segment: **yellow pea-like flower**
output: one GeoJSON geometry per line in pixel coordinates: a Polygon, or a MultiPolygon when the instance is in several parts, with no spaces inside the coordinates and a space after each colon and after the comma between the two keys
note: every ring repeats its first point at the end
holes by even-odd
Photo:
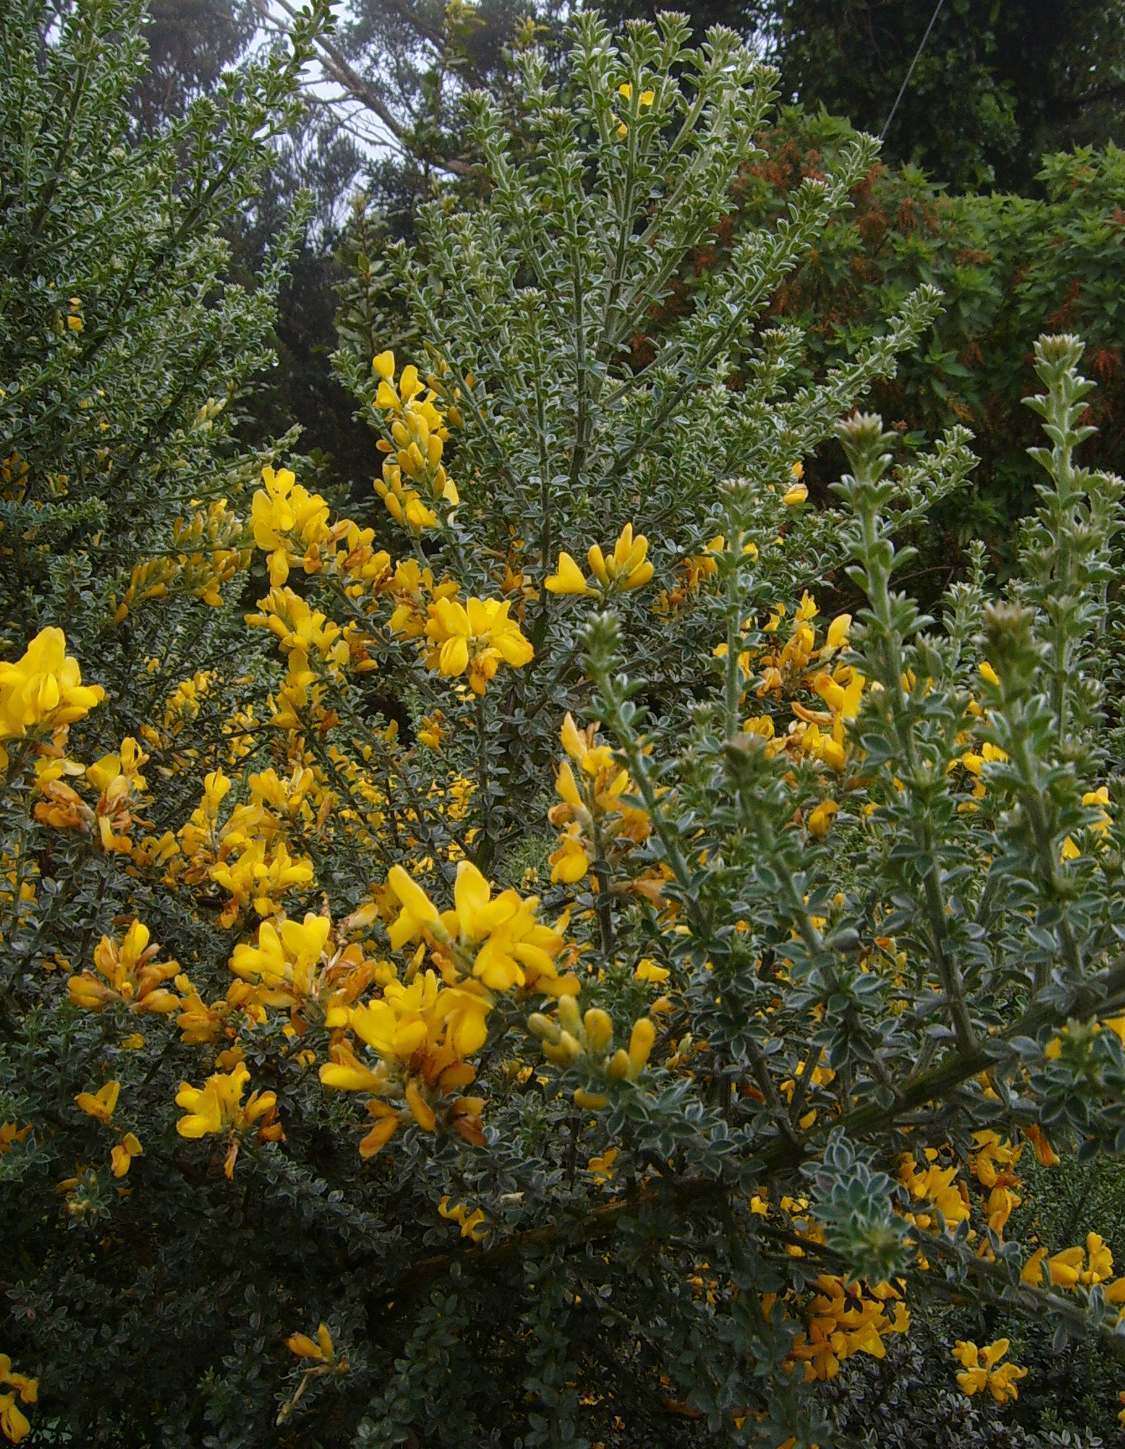
{"type": "Polygon", "coordinates": [[[121,1089],[121,1082],[114,1080],[106,1082],[96,1093],[79,1093],[74,1098],[76,1105],[84,1112],[104,1124],[108,1124],[114,1113],[121,1089]]]}
{"type": "Polygon", "coordinates": [[[839,805],[833,800],[825,800],[815,807],[810,814],[806,823],[809,833],[817,839],[822,839],[826,836],[839,809],[839,805]]]}
{"type": "Polygon", "coordinates": [[[582,571],[572,556],[565,551],[560,553],[556,572],[545,580],[544,587],[551,593],[570,595],[584,595],[591,592],[590,587],[582,571]]]}

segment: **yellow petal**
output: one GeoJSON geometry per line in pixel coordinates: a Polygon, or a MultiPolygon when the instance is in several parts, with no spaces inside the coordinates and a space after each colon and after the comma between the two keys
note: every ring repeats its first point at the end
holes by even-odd
{"type": "Polygon", "coordinates": [[[296,1356],[317,1360],[322,1360],[324,1355],[320,1347],[312,1338],[302,1333],[295,1333],[286,1339],[286,1345],[296,1356]]]}
{"type": "Polygon", "coordinates": [[[544,586],[550,593],[573,595],[586,595],[589,591],[589,587],[584,575],[573,557],[568,552],[560,552],[556,573],[546,578],[544,586]]]}

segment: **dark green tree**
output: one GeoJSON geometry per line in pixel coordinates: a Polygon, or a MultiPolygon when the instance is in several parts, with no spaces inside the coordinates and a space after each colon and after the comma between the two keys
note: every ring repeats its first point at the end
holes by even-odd
{"type": "Polygon", "coordinates": [[[211,96],[199,96],[155,134],[137,136],[128,103],[145,68],[141,0],[87,0],[49,7],[40,0],[21,0],[0,10],[0,469],[0,615],[5,642],[23,639],[43,616],[64,617],[109,649],[128,647],[110,628],[113,611],[106,604],[141,554],[160,548],[175,518],[225,491],[223,479],[252,469],[231,426],[243,386],[270,361],[270,332],[278,290],[293,246],[293,224],[274,231],[269,252],[245,285],[232,277],[229,236],[251,203],[271,158],[271,142],[296,120],[296,79],[325,6],[312,7],[293,29],[294,50],[279,49],[224,76],[211,96]]]}
{"type": "MultiPolygon", "coordinates": [[[[367,435],[353,424],[349,397],[333,380],[327,359],[335,343],[336,287],[339,281],[334,260],[336,234],[347,213],[346,200],[364,155],[344,117],[313,84],[303,90],[305,105],[270,141],[272,162],[257,191],[223,220],[223,235],[230,249],[229,273],[240,285],[251,286],[265,267],[275,238],[288,227],[295,207],[308,208],[308,222],[300,234],[290,273],[282,286],[271,342],[279,363],[253,381],[238,425],[241,438],[255,444],[287,430],[295,421],[302,429],[302,446],[311,452],[331,454],[340,469],[350,475],[366,468],[367,435]]],[[[131,125],[145,138],[159,137],[184,116],[194,101],[213,96],[234,66],[259,56],[280,36],[269,11],[248,0],[146,0],[142,30],[148,60],[127,101],[131,125]]]]}
{"type": "Polygon", "coordinates": [[[148,48],[148,62],[135,87],[131,108],[145,131],[151,133],[167,121],[182,116],[193,97],[214,92],[224,72],[233,66],[243,57],[255,38],[258,22],[252,5],[246,0],[149,0],[143,34],[148,48]]]}
{"type": "MultiPolygon", "coordinates": [[[[1102,144],[1118,135],[1125,84],[1125,7],[1098,0],[944,0],[885,137],[884,159],[921,164],[934,179],[961,189],[1023,189],[1032,184],[1043,154],[1081,144],[1102,144]]],[[[747,20],[761,28],[770,60],[779,68],[783,97],[845,116],[858,128],[877,134],[883,130],[897,93],[936,9],[934,0],[753,0],[746,5],[747,20]]]]}

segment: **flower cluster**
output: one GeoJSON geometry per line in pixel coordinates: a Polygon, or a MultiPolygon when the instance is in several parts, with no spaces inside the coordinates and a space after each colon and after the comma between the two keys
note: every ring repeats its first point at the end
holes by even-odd
{"type": "Polygon", "coordinates": [[[480,1145],[483,1098],[461,1095],[477,1074],[471,1058],[480,1051],[488,1035],[487,1020],[500,995],[519,990],[567,998],[578,990],[578,980],[557,970],[565,944],[562,934],[538,921],[536,898],[522,898],[512,889],[496,894],[476,866],[464,860],[458,865],[453,907],[441,913],[424,890],[399,866],[392,868],[387,881],[393,904],[386,935],[395,952],[419,942],[434,964],[405,983],[395,978],[382,982],[380,996],[327,1011],[326,1024],[338,1032],[330,1049],[331,1061],[320,1068],[321,1081],[330,1088],[370,1093],[367,1108],[376,1121],[361,1144],[360,1153],[369,1157],[380,1150],[403,1122],[412,1120],[428,1133],[437,1130],[439,1104],[444,1125],[467,1141],[480,1145]],[[373,1054],[370,1062],[357,1055],[354,1037],[373,1054]]]}
{"type": "Polygon", "coordinates": [[[806,1305],[806,1327],[793,1344],[792,1355],[803,1367],[805,1378],[810,1381],[831,1380],[837,1376],[843,1363],[854,1354],[861,1353],[881,1359],[887,1354],[884,1339],[889,1335],[907,1333],[911,1316],[902,1299],[902,1289],[888,1283],[877,1284],[869,1288],[834,1275],[820,1274],[816,1281],[818,1291],[806,1305]]]}
{"type": "Polygon", "coordinates": [[[1010,1347],[1008,1338],[1003,1338],[982,1348],[970,1341],[958,1341],[951,1352],[956,1360],[963,1366],[956,1379],[963,1392],[969,1396],[987,1390],[997,1404],[1005,1404],[1018,1398],[1018,1381],[1025,1377],[1028,1370],[1013,1363],[1000,1364],[1000,1360],[1006,1356],[1010,1347]]]}
{"type": "Polygon", "coordinates": [[[556,572],[545,580],[544,586],[550,593],[572,595],[589,595],[604,600],[615,593],[633,591],[643,587],[653,578],[654,566],[647,558],[648,542],[643,535],[635,535],[631,523],[624,525],[611,553],[607,556],[598,544],[591,545],[586,559],[594,581],[589,583],[571,554],[560,552],[556,572]]]}
{"type": "Polygon", "coordinates": [[[250,523],[255,546],[267,554],[270,583],[276,589],[286,584],[292,566],[301,563],[306,573],[316,572],[321,565],[322,550],[329,541],[328,506],[324,499],[299,485],[292,470],[265,466],[261,475],[263,486],[253,496],[250,523]]]}
{"type": "Polygon", "coordinates": [[[61,754],[42,752],[35,763],[36,789],[42,797],[34,807],[35,819],[55,828],[76,830],[93,838],[103,851],[129,854],[133,848],[131,833],[134,823],[145,824],[138,817],[148,783],[141,771],[149,757],[134,737],[127,736],[116,751],[111,752],[85,767],[61,754]],[[79,784],[92,787],[91,805],[76,788],[79,784]]]}
{"type": "Polygon", "coordinates": [[[176,588],[217,609],[223,604],[223,588],[249,567],[252,554],[246,535],[246,526],[224,497],[204,506],[198,504],[188,518],[175,520],[171,529],[171,551],[139,562],[131,570],[128,583],[119,600],[113,599],[114,623],[121,623],[143,603],[167,597],[176,588]]]}
{"type": "MultiPolygon", "coordinates": [[[[626,769],[616,760],[612,748],[599,742],[597,722],[581,730],[568,712],[559,734],[566,756],[559,765],[554,784],[559,800],[548,812],[550,823],[563,833],[550,858],[552,882],[574,885],[585,879],[593,860],[616,871],[624,868],[629,853],[648,839],[652,825],[647,810],[634,802],[635,788],[626,769]]],[[[660,876],[644,871],[630,882],[632,889],[653,899],[659,899],[660,876]]]]}
{"type": "MultiPolygon", "coordinates": [[[[555,1018],[537,1012],[528,1018],[529,1029],[541,1040],[544,1056],[559,1067],[579,1066],[594,1081],[616,1082],[635,1081],[648,1063],[656,1040],[656,1026],[649,1017],[642,1017],[633,1022],[627,1047],[614,1047],[614,1028],[612,1019],[604,1009],[593,1006],[581,1014],[573,996],[560,996],[555,1018]]],[[[610,1098],[605,1092],[579,1087],[573,1093],[575,1103],[582,1108],[596,1111],[608,1105],[610,1098]]]]}
{"type": "MultiPolygon", "coordinates": [[[[78,660],[66,654],[66,641],[62,629],[48,626],[38,632],[20,659],[13,663],[0,662],[0,741],[18,739],[34,731],[55,731],[83,717],[104,699],[104,690],[99,685],[83,686],[78,660]]],[[[6,768],[8,757],[0,745],[0,768],[6,768]]]]}
{"type": "Polygon", "coordinates": [[[456,485],[442,462],[445,444],[449,438],[449,423],[460,418],[455,402],[443,411],[438,405],[435,377],[427,389],[413,364],[404,366],[396,384],[394,352],[386,351],[374,358],[371,370],[380,378],[373,406],[390,435],[379,439],[377,446],[384,455],[381,478],[375,481],[375,489],[393,519],[416,534],[437,526],[438,516],[430,504],[440,502],[455,510],[460,501],[456,485]]]}
{"type": "Polygon", "coordinates": [[[473,693],[482,696],[502,663],[517,669],[529,663],[534,653],[532,646],[510,615],[511,601],[469,597],[463,605],[456,598],[440,597],[429,606],[425,635],[428,645],[425,658],[428,666],[446,677],[466,676],[473,693]]]}
{"type": "Polygon", "coordinates": [[[93,954],[96,971],[82,970],[70,976],[67,982],[70,998],[74,1005],[87,1010],[99,1012],[112,1005],[119,1005],[133,1012],[165,1015],[178,1009],[179,1000],[165,984],[180,973],[177,961],[157,962],[161,947],[151,940],[149,927],[135,919],[119,942],[107,936],[102,937],[93,954]]]}
{"type": "Polygon", "coordinates": [[[226,1137],[228,1144],[223,1166],[224,1175],[231,1180],[243,1135],[253,1132],[261,1142],[284,1140],[284,1132],[277,1118],[277,1097],[274,1091],[253,1091],[244,1104],[242,1098],[251,1073],[242,1062],[228,1072],[211,1074],[202,1088],[194,1088],[187,1082],[182,1083],[175,1097],[176,1104],[186,1113],[175,1124],[180,1136],[192,1140],[211,1135],[226,1137]]]}

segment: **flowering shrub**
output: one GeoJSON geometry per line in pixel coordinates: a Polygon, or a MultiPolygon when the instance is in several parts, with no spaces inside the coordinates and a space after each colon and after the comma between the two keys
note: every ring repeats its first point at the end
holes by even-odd
{"type": "MultiPolygon", "coordinates": [[[[621,46],[585,15],[559,89],[534,52],[525,57],[526,155],[516,158],[487,98],[471,102],[487,197],[466,213],[434,204],[391,264],[428,348],[412,361],[384,349],[365,365],[362,392],[381,464],[371,498],[347,511],[275,458],[248,489],[187,506],[121,583],[90,585],[102,632],[142,630],[151,658],[106,650],[46,617],[0,666],[0,906],[4,920],[0,1165],[7,1256],[4,1433],[17,1442],[30,1417],[90,1444],[825,1444],[848,1415],[838,1389],[952,1301],[943,1387],[1011,1415],[1035,1377],[1018,1356],[1020,1322],[1045,1320],[1060,1343],[1120,1339],[1125,1293],[1116,1223],[1046,1239],[1026,1185],[1073,1156],[1119,1155],[1125,1138],[1125,964],[1120,951],[1121,823],[1111,755],[1113,570],[1122,483],[1077,464],[1087,383],[1073,337],[1039,339],[1041,504],[1022,532],[1022,577],[1001,595],[975,562],[932,621],[892,584],[908,555],[895,538],[966,480],[974,460],[960,428],[902,469],[879,420],[853,405],[923,333],[940,302],[922,290],[845,367],[795,389],[800,336],[757,324],[778,284],[838,212],[873,154],[860,140],[831,181],[805,185],[776,229],[748,234],[640,368],[629,339],[718,216],[770,100],[771,75],[725,30],[693,52],[680,18],[630,27],[621,46]],[[848,463],[829,507],[810,503],[800,456],[836,436],[848,463]],[[166,679],[187,630],[199,651],[166,679]]],[[[6,522],[0,543],[18,570],[20,539],[6,522]]]]}

